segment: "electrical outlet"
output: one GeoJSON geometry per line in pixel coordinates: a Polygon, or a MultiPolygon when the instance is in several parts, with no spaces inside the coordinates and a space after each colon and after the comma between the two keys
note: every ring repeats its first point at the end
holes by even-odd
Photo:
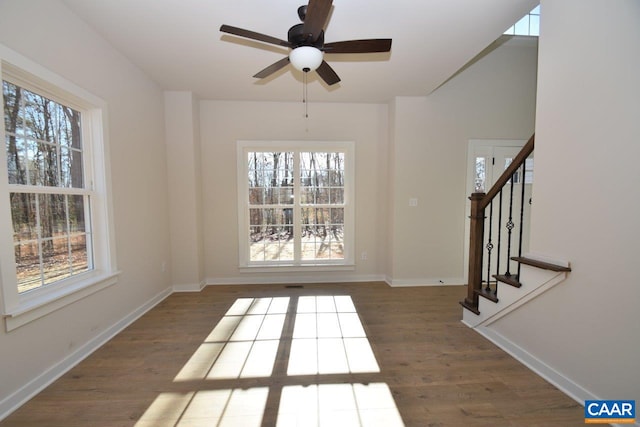
{"type": "Polygon", "coordinates": [[[368,255],[367,252],[368,251],[363,251],[361,254],[361,259],[363,260],[367,260],[368,255]]]}

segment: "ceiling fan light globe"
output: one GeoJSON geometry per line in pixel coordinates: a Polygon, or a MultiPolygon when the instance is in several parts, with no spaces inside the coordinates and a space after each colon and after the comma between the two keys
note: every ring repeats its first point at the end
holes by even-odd
{"type": "Polygon", "coordinates": [[[323,60],[323,52],[315,47],[309,46],[301,46],[292,50],[289,56],[289,59],[294,68],[303,72],[314,71],[319,67],[323,60]]]}

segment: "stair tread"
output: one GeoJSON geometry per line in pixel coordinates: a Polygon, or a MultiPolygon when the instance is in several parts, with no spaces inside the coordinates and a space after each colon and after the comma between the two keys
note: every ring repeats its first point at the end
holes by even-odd
{"type": "Polygon", "coordinates": [[[477,294],[496,303],[498,302],[498,299],[494,292],[495,291],[489,290],[488,292],[485,288],[478,290],[473,291],[477,294]]]}
{"type": "Polygon", "coordinates": [[[541,261],[529,258],[523,257],[511,257],[511,259],[522,264],[528,265],[547,270],[558,272],[570,272],[571,268],[541,261]]]}
{"type": "Polygon", "coordinates": [[[477,315],[481,314],[477,307],[471,306],[473,305],[468,304],[466,300],[463,300],[459,302],[462,306],[477,315]]]}
{"type": "Polygon", "coordinates": [[[503,275],[493,275],[494,278],[503,283],[505,283],[515,287],[519,288],[523,285],[518,281],[518,277],[515,275],[509,275],[511,276],[503,275]]]}

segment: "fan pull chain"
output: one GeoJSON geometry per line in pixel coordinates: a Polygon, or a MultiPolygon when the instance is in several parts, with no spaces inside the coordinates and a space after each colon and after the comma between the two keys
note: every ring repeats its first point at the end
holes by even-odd
{"type": "Polygon", "coordinates": [[[303,72],[303,94],[304,114],[305,118],[308,118],[308,74],[307,72],[303,72]]]}

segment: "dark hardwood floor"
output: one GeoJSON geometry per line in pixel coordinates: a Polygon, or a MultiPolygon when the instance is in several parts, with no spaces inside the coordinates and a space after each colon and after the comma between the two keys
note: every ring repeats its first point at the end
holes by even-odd
{"type": "Polygon", "coordinates": [[[384,283],[306,284],[301,287],[278,285],[209,286],[199,293],[174,293],[2,422],[0,427],[173,426],[270,426],[274,425],[383,426],[583,426],[583,407],[460,322],[461,309],[458,303],[466,294],[463,287],[391,288],[384,283]],[[254,304],[285,303],[285,310],[263,309],[258,338],[227,340],[230,334],[252,333],[250,313],[236,318],[226,313],[238,299],[255,298],[254,304]],[[321,316],[296,308],[311,301],[304,296],[345,296],[350,296],[358,316],[348,309],[321,316]],[[330,337],[332,326],[347,338],[295,340],[312,330],[330,337]],[[248,349],[264,349],[264,354],[246,353],[248,349]],[[366,337],[359,335],[357,318],[366,337]]]}

